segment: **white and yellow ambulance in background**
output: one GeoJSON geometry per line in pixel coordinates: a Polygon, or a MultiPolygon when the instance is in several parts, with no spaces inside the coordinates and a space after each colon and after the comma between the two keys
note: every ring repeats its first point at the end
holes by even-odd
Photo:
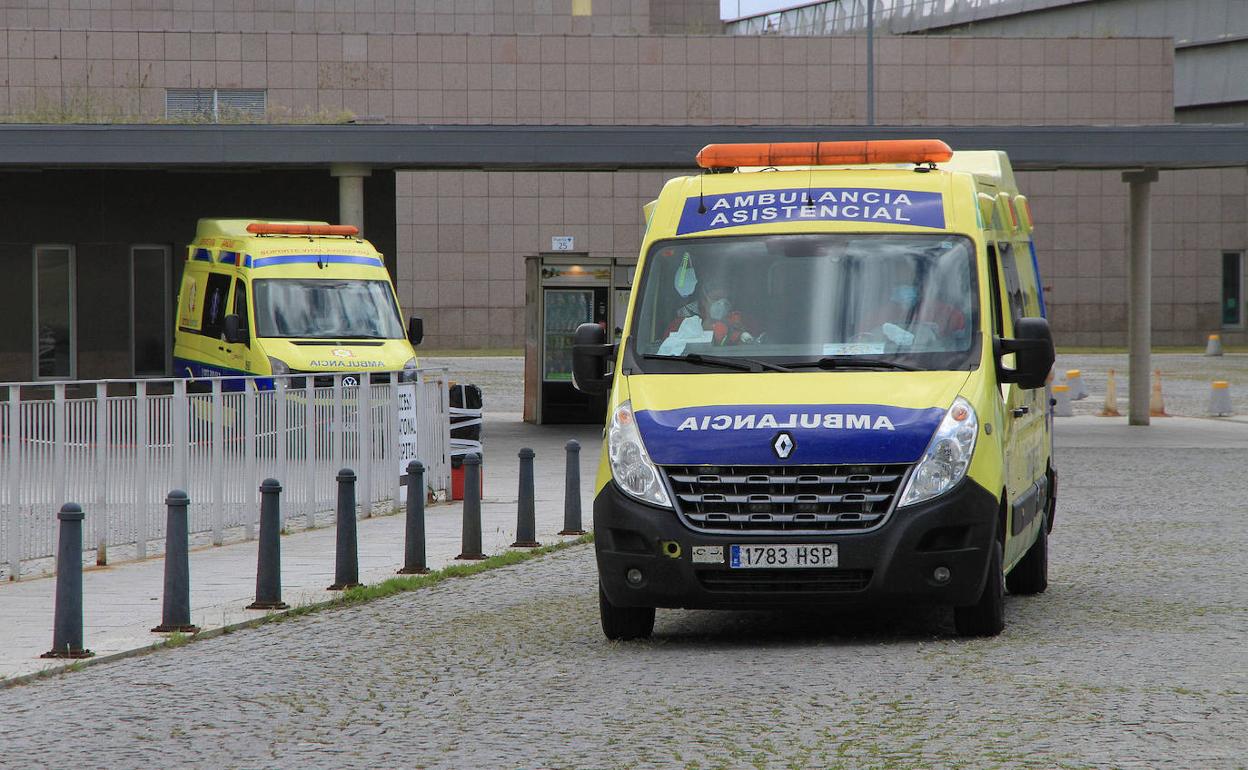
{"type": "Polygon", "coordinates": [[[413,347],[422,339],[422,319],[411,318],[405,331],[393,285],[381,254],[352,227],[321,222],[238,219],[200,219],[185,264],[178,304],[174,351],[175,373],[190,378],[232,375],[277,375],[311,373],[415,372],[417,363],[413,347]]]}
{"type": "Polygon", "coordinates": [[[577,330],[573,378],[582,391],[610,393],[594,508],[602,628],[609,638],[641,638],[651,634],[656,608],[760,608],[913,603],[953,607],[956,630],[964,635],[994,635],[1003,629],[1003,593],[1035,594],[1047,586],[1047,534],[1052,525],[1056,487],[1046,382],[1055,357],[1032,246],[1030,211],[1003,152],[952,152],[942,141],[910,140],[707,146],[697,159],[710,173],[670,180],[651,207],[622,340],[609,346],[600,326],[588,324],[577,330]]]}

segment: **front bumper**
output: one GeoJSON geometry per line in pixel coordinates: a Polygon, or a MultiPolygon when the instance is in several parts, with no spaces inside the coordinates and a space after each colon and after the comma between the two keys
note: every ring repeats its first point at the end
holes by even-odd
{"type": "Polygon", "coordinates": [[[999,502],[995,496],[967,478],[950,492],[928,502],[896,511],[875,531],[838,534],[749,533],[712,535],[686,527],[673,511],[650,507],[625,496],[613,483],[603,488],[594,501],[595,547],[601,584],[611,603],[620,606],[708,609],[738,609],[804,605],[855,606],[902,603],[962,606],[975,603],[982,591],[992,544],[997,535],[999,502]],[[837,569],[733,570],[726,565],[730,544],[782,544],[838,544],[839,561],[837,569]],[[725,559],[721,564],[693,564],[693,546],[722,546],[725,559]],[[946,583],[937,583],[932,572],[943,565],[951,575],[946,583]],[[625,577],[631,568],[642,571],[640,584],[630,584],[625,577]],[[673,556],[671,543],[679,544],[679,556],[673,556]]]}

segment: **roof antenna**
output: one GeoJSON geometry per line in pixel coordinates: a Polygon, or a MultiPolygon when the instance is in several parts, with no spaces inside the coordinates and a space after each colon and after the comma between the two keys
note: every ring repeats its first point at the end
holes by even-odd
{"type": "Polygon", "coordinates": [[[698,213],[703,214],[707,213],[707,209],[704,203],[703,190],[704,185],[703,181],[705,174],[705,172],[699,176],[699,202],[698,213]]]}
{"type": "Polygon", "coordinates": [[[819,160],[819,148],[820,142],[816,141],[816,149],[814,154],[808,167],[808,183],[806,193],[805,207],[814,208],[815,204],[811,190],[813,182],[813,165],[819,160]]]}

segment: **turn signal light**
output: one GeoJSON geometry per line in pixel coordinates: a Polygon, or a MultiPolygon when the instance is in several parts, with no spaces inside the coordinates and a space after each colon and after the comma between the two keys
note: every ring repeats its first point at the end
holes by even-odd
{"type": "Polygon", "coordinates": [[[314,235],[337,236],[358,236],[359,230],[356,226],[348,225],[268,223],[254,222],[247,226],[247,232],[258,235],[314,235]]]}
{"type": "Polygon", "coordinates": [[[889,140],[771,143],[713,144],[705,146],[697,155],[698,165],[703,168],[761,167],[877,164],[888,163],[938,163],[950,160],[954,151],[942,140],[925,139],[921,140],[889,140]]]}

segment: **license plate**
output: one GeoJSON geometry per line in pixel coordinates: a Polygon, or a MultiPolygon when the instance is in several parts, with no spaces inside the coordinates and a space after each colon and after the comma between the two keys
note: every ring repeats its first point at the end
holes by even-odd
{"type": "Polygon", "coordinates": [[[834,568],[838,566],[838,550],[836,544],[791,544],[787,545],[730,545],[730,568],[834,568]]]}

